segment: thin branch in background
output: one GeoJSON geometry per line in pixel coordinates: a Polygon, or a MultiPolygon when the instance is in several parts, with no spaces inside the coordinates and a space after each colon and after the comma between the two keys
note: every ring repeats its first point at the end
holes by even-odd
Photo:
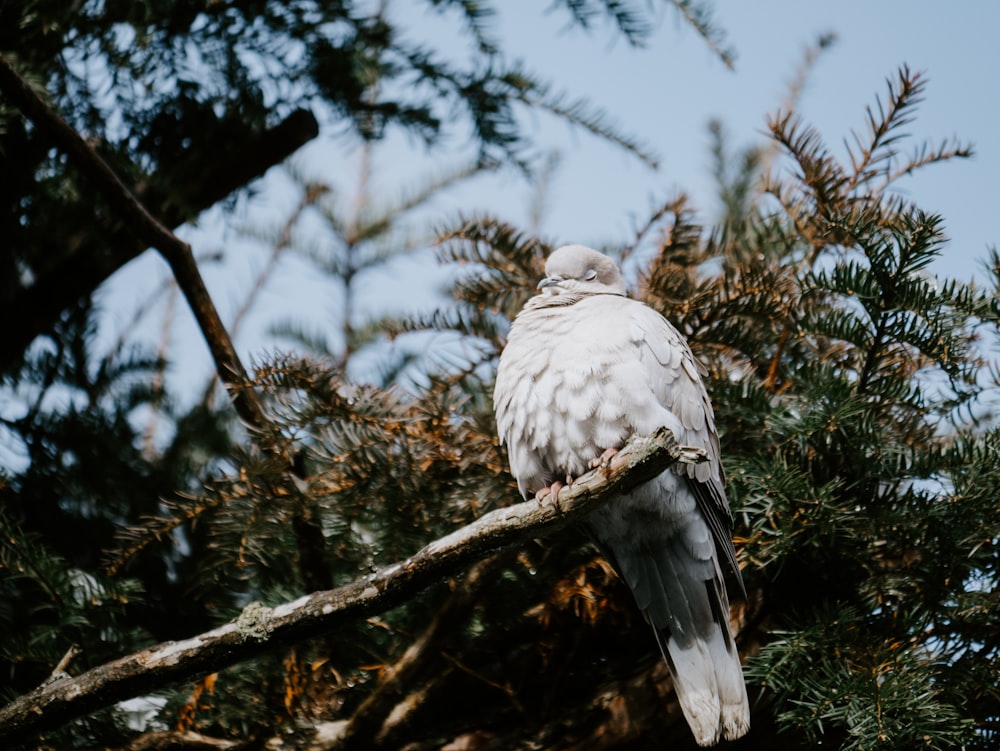
{"type": "MultiPolygon", "coordinates": [[[[278,237],[272,248],[265,266],[257,276],[242,304],[235,314],[230,325],[231,336],[235,340],[238,336],[243,323],[277,269],[279,262],[291,245],[293,229],[306,209],[314,205],[320,198],[331,190],[329,186],[321,183],[307,183],[300,201],[280,230],[278,237]]],[[[218,373],[214,373],[206,386],[200,403],[212,410],[215,405],[215,386],[218,380],[218,373]]]]}
{"type": "MultiPolygon", "coordinates": [[[[788,84],[780,110],[784,112],[792,113],[797,111],[802,96],[814,71],[817,62],[821,54],[832,47],[837,42],[837,35],[833,32],[824,32],[819,35],[813,44],[808,45],[805,49],[801,60],[788,84]]],[[[769,171],[780,151],[780,144],[774,139],[769,139],[766,146],[760,149],[760,160],[759,167],[761,172],[765,173],[769,171]]]]}
{"type": "Polygon", "coordinates": [[[520,87],[518,98],[528,106],[542,110],[581,128],[600,138],[616,144],[634,155],[652,169],[657,169],[659,165],[659,157],[645,144],[621,131],[617,123],[603,111],[596,110],[585,99],[571,99],[563,93],[553,93],[550,86],[540,81],[532,80],[524,72],[519,72],[520,80],[529,80],[530,85],[520,87]]]}
{"type": "Polygon", "coordinates": [[[573,21],[585,30],[591,30],[595,20],[609,18],[630,45],[637,47],[642,46],[654,28],[648,20],[622,0],[598,0],[594,3],[590,0],[564,0],[565,7],[572,17],[573,21]]]}
{"type": "Polygon", "coordinates": [[[354,306],[354,293],[353,284],[355,275],[360,269],[356,256],[358,247],[362,240],[362,228],[365,215],[369,207],[371,198],[369,191],[371,182],[372,164],[371,145],[365,144],[361,154],[361,161],[358,174],[358,183],[352,212],[347,222],[342,239],[344,256],[342,267],[342,292],[341,321],[342,333],[344,341],[342,354],[337,363],[341,369],[345,369],[351,356],[355,351],[355,333],[351,317],[354,306]]]}
{"type": "Polygon", "coordinates": [[[441,655],[452,665],[460,671],[482,683],[495,689],[506,697],[518,714],[523,714],[525,710],[524,705],[518,700],[517,693],[509,684],[498,682],[479,672],[473,668],[465,664],[455,656],[446,653],[441,655]]]}
{"type": "Polygon", "coordinates": [[[330,191],[330,187],[324,184],[316,183],[308,183],[302,197],[291,215],[282,227],[277,240],[273,247],[265,266],[257,277],[249,293],[233,318],[229,327],[235,339],[246,317],[252,309],[258,298],[274,273],[281,257],[291,246],[292,234],[295,226],[307,208],[314,205],[320,197],[330,191]]]}
{"type": "Polygon", "coordinates": [[[554,179],[561,161],[561,154],[553,149],[546,157],[535,182],[535,189],[532,194],[531,202],[529,206],[529,217],[528,232],[537,237],[541,232],[541,227],[548,208],[548,201],[554,179]]]}
{"type": "Polygon", "coordinates": [[[929,148],[925,145],[899,168],[888,173],[882,183],[875,190],[875,194],[881,194],[891,185],[901,178],[914,172],[924,166],[957,158],[970,158],[974,156],[974,149],[969,145],[953,140],[946,141],[936,148],[929,148]]]}
{"type": "Polygon", "coordinates": [[[685,209],[687,201],[687,196],[679,195],[658,206],[649,216],[646,222],[633,230],[634,239],[621,248],[620,259],[623,263],[638,247],[650,232],[658,226],[663,218],[669,214],[677,215],[685,209]]]}
{"type": "Polygon", "coordinates": [[[720,27],[716,26],[712,17],[711,5],[703,0],[670,0],[685,20],[694,28],[720,60],[731,70],[735,70],[735,51],[726,42],[725,33],[720,27]]]}
{"type": "Polygon", "coordinates": [[[165,306],[163,315],[158,353],[158,363],[152,379],[152,390],[156,401],[145,430],[143,438],[143,450],[146,457],[151,459],[155,454],[155,437],[159,421],[159,410],[155,408],[165,387],[165,370],[173,325],[178,289],[175,281],[171,278],[167,280],[165,306]]]}

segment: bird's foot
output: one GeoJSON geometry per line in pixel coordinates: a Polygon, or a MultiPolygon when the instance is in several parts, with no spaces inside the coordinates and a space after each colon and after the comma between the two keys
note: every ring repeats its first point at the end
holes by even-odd
{"type": "Polygon", "coordinates": [[[540,504],[544,503],[547,498],[558,508],[558,495],[560,490],[567,485],[571,485],[574,481],[573,477],[566,475],[565,482],[557,480],[550,485],[542,488],[535,493],[535,499],[540,504]]]}
{"type": "Polygon", "coordinates": [[[535,498],[537,502],[542,503],[549,496],[554,503],[558,496],[559,491],[564,485],[564,483],[560,481],[555,481],[550,486],[546,486],[542,488],[535,493],[535,498]]]}
{"type": "Polygon", "coordinates": [[[592,468],[596,468],[607,464],[613,456],[615,456],[618,452],[618,448],[608,448],[598,457],[590,461],[589,466],[592,468]]]}

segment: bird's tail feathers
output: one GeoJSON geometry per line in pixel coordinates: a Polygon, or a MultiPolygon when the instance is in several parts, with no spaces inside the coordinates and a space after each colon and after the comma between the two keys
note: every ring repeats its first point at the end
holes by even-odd
{"type": "Polygon", "coordinates": [[[721,739],[732,740],[743,736],[749,730],[749,705],[738,653],[730,631],[728,604],[721,573],[716,562],[692,559],[681,547],[668,546],[656,555],[634,555],[617,561],[625,579],[632,589],[643,615],[653,628],[657,641],[671,674],[676,694],[684,714],[699,746],[712,746],[721,739]]]}
{"type": "Polygon", "coordinates": [[[734,740],[745,735],[749,728],[749,709],[744,680],[738,658],[726,651],[722,639],[715,636],[705,639],[699,638],[685,648],[670,637],[669,631],[654,629],[659,646],[671,673],[674,689],[686,719],[698,744],[702,746],[714,746],[720,739],[734,740]]]}

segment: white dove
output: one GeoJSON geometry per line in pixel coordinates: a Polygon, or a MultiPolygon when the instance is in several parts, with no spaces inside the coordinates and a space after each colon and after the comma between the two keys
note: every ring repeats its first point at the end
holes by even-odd
{"type": "Polygon", "coordinates": [[[618,266],[609,257],[582,245],[568,245],[555,250],[548,259],[539,291],[515,318],[500,361],[493,395],[499,438],[508,446],[510,468],[524,497],[552,492],[607,458],[635,434],[651,434],[662,425],[670,428],[680,444],[699,447],[707,453],[708,461],[695,465],[679,465],[606,504],[586,518],[587,528],[633,593],[639,608],[652,629],[673,679],[674,689],[696,741],[704,747],[743,736],[749,730],[749,705],[740,662],[729,623],[729,605],[721,566],[727,566],[742,589],[731,533],[733,523],[725,492],[712,407],[699,375],[699,366],[682,336],[664,317],[642,303],[628,298],[618,266]]]}

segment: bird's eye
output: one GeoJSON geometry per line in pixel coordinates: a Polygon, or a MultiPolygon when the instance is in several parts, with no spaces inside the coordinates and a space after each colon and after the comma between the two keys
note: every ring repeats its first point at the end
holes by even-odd
{"type": "Polygon", "coordinates": [[[598,274],[594,269],[588,269],[585,273],[583,277],[584,281],[591,281],[597,278],[598,274]]]}

